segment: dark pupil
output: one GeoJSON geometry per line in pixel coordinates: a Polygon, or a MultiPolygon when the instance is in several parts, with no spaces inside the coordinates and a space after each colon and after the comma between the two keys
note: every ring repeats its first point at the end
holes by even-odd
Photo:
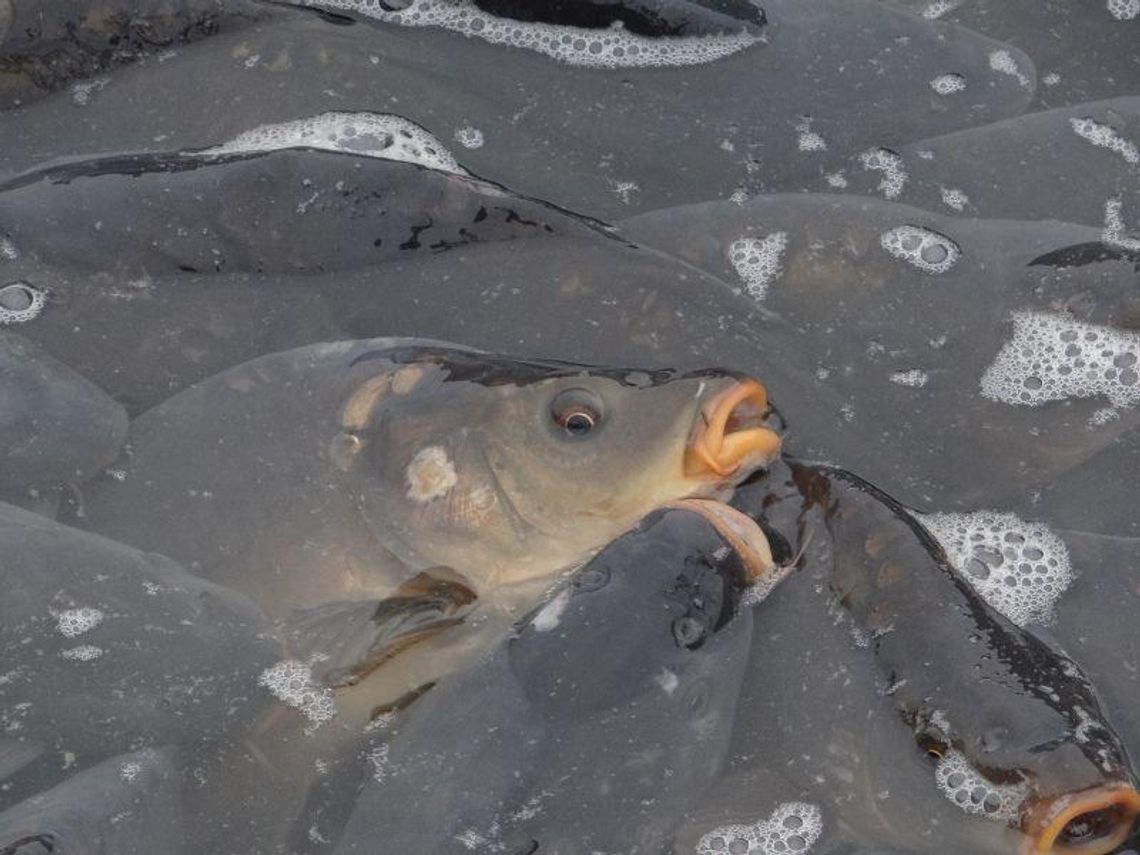
{"type": "Polygon", "coordinates": [[[594,427],[594,421],[590,416],[584,413],[578,412],[570,415],[565,421],[565,427],[568,432],[574,435],[582,435],[589,432],[594,427]]]}

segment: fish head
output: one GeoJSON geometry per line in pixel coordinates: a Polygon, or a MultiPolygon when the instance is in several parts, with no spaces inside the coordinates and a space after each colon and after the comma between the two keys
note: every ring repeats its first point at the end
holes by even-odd
{"type": "Polygon", "coordinates": [[[368,522],[384,545],[412,566],[451,565],[479,585],[523,583],[576,564],[634,525],[652,509],[688,497],[725,498],[745,478],[775,458],[781,437],[768,423],[770,409],[761,383],[719,369],[692,373],[602,368],[562,362],[522,360],[458,349],[409,348],[385,351],[373,373],[362,378],[345,404],[334,458],[347,474],[368,522]]]}

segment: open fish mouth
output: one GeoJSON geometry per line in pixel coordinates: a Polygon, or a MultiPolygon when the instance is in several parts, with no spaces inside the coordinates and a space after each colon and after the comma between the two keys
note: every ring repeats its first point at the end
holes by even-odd
{"type": "Polygon", "coordinates": [[[722,480],[730,478],[738,472],[747,472],[771,462],[780,451],[781,437],[765,424],[770,410],[765,389],[759,382],[746,378],[702,404],[700,414],[685,455],[685,474],[689,477],[714,476],[722,480]]]}
{"type": "Polygon", "coordinates": [[[1140,813],[1140,792],[1128,785],[1118,784],[1103,786],[1060,797],[1032,806],[1023,823],[1023,829],[1029,838],[1020,855],[1106,855],[1124,842],[1131,832],[1140,813]]]}

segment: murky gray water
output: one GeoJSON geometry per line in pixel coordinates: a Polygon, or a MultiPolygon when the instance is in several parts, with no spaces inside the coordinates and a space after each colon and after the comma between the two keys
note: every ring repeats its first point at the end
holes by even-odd
{"type": "Polygon", "coordinates": [[[558,853],[1135,853],[1135,760],[1140,754],[1140,527],[1136,512],[1140,378],[1140,0],[630,0],[626,2],[298,0],[0,0],[0,853],[558,853]],[[723,500],[732,500],[765,529],[702,504],[653,512],[683,497],[723,500]]]}

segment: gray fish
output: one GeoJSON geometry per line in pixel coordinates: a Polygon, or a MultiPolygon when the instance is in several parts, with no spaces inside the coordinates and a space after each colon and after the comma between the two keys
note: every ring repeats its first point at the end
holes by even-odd
{"type": "MultiPolygon", "coordinates": [[[[215,146],[257,126],[314,116],[329,109],[331,89],[340,110],[385,110],[395,97],[399,113],[445,141],[469,126],[483,133],[483,146],[459,152],[462,164],[476,174],[534,196],[606,219],[758,189],[769,177],[793,172],[821,157],[819,150],[802,150],[798,129],[806,117],[829,151],[844,152],[911,141],[1020,114],[1032,96],[1033,62],[1015,47],[955,26],[925,21],[870,0],[823,0],[808,7],[797,0],[771,0],[762,4],[768,22],[752,45],[708,64],[605,70],[575,68],[540,54],[432,28],[373,23],[344,26],[299,13],[271,24],[218,34],[159,64],[121,69],[82,106],[84,122],[61,123],[51,98],[6,117],[0,136],[0,172],[17,173],[50,158],[145,150],[162,134],[164,147],[187,149],[215,146]],[[967,100],[938,99],[928,82],[949,69],[987,84],[967,100]],[[990,70],[990,53],[1005,51],[1030,78],[1030,85],[990,70]],[[217,89],[187,83],[205,79],[224,81],[228,107],[219,108],[217,89]],[[515,85],[503,88],[498,70],[509,60],[515,85]],[[175,98],[155,102],[154,91],[178,93],[175,98]],[[907,50],[883,51],[883,44],[907,44],[907,50]],[[384,58],[380,74],[369,57],[384,58]],[[444,54],[451,60],[444,70],[436,59],[444,54]],[[703,96],[713,86],[720,97],[703,96]]],[[[319,4],[344,19],[344,3],[319,4]]],[[[696,21],[712,19],[715,13],[700,11],[696,21]]],[[[651,3],[630,3],[621,8],[647,8],[651,3]]],[[[699,42],[688,53],[703,53],[699,42]]]]}
{"type": "Polygon", "coordinates": [[[245,597],[191,575],[164,557],[144,553],[7,505],[0,505],[0,587],[4,592],[4,620],[0,627],[0,705],[7,724],[5,738],[20,742],[4,749],[8,773],[50,779],[64,766],[84,767],[106,756],[140,747],[218,738],[259,716],[268,699],[256,688],[257,674],[280,655],[263,614],[245,597]]]}
{"type": "Polygon", "coordinates": [[[661,852],[680,815],[718,775],[728,744],[752,626],[752,612],[737,605],[754,578],[749,541],[768,554],[762,534],[745,518],[728,519],[728,539],[723,532],[724,511],[690,507],[654,513],[635,530],[606,547],[481,665],[438,685],[411,706],[370,750],[372,772],[337,843],[336,852],[466,852],[472,847],[512,853],[661,852]]]}
{"type": "MultiPolygon", "coordinates": [[[[82,483],[115,460],[126,436],[127,418],[124,409],[96,386],[19,335],[0,330],[0,495],[14,500],[27,499],[28,488],[48,491],[58,486],[82,483]]],[[[0,317],[5,311],[0,301],[0,317]]]]}
{"type": "Polygon", "coordinates": [[[184,851],[185,829],[180,797],[183,784],[178,752],[168,746],[118,755],[84,771],[78,772],[53,788],[37,794],[0,812],[0,853],[11,855],[138,855],[160,852],[164,855],[179,855],[184,851]]]}

